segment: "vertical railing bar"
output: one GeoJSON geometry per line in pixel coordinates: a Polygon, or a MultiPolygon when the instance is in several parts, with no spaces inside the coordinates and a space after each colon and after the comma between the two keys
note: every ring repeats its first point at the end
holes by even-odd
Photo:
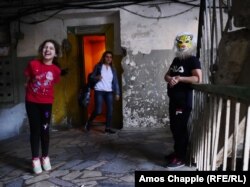
{"type": "MultiPolygon", "coordinates": [[[[213,112],[213,116],[212,131],[212,148],[211,146],[212,150],[212,155],[214,155],[213,151],[214,153],[215,139],[215,133],[216,125],[217,117],[216,119],[217,109],[217,96],[214,96],[214,103],[213,107],[214,105],[213,109],[214,107],[213,112]]],[[[212,165],[212,160],[211,163],[212,165]]]]}
{"type": "MultiPolygon", "coordinates": [[[[204,126],[204,170],[207,170],[207,151],[208,153],[207,146],[208,142],[207,141],[208,131],[207,133],[208,129],[208,118],[209,116],[207,114],[203,113],[204,118],[203,122],[204,126]]],[[[207,106],[207,93],[204,93],[204,101],[205,105],[204,106],[204,110],[202,111],[208,111],[209,113],[209,110],[207,106]]]]}
{"type": "MultiPolygon", "coordinates": [[[[200,157],[201,153],[200,149],[201,151],[200,146],[201,144],[199,139],[200,137],[199,135],[197,138],[197,146],[198,144],[197,150],[197,154],[198,152],[197,157],[197,167],[199,171],[201,168],[200,164],[201,156],[200,157]]],[[[198,124],[197,130],[200,130],[200,125],[198,124]]],[[[197,131],[197,135],[198,133],[200,131],[197,131]]]]}
{"type": "Polygon", "coordinates": [[[201,44],[201,38],[203,37],[202,34],[202,28],[204,24],[204,14],[205,2],[204,0],[200,0],[200,4],[199,17],[198,33],[197,47],[196,56],[198,58],[200,58],[201,44]]]}
{"type": "Polygon", "coordinates": [[[209,10],[207,4],[208,6],[207,0],[205,0],[205,19],[206,29],[205,29],[207,32],[207,62],[206,62],[208,65],[208,79],[209,81],[210,69],[211,64],[210,57],[210,51],[208,50],[211,50],[210,45],[211,37],[210,39],[211,33],[210,34],[211,29],[210,31],[211,27],[210,26],[211,22],[209,10]]]}
{"type": "Polygon", "coordinates": [[[202,32],[203,40],[204,42],[202,47],[203,49],[203,53],[202,55],[203,59],[201,64],[203,73],[202,76],[203,77],[202,82],[206,84],[209,82],[207,82],[208,78],[207,73],[209,70],[207,67],[207,57],[206,48],[207,42],[206,27],[206,17],[205,19],[206,14],[206,12],[205,14],[206,9],[204,9],[203,16],[204,21],[203,22],[202,32]]]}
{"type": "Polygon", "coordinates": [[[226,116],[225,129],[224,144],[223,162],[223,169],[221,170],[225,171],[227,167],[227,161],[228,145],[229,131],[230,115],[231,102],[228,98],[227,100],[226,105],[226,116]]]}
{"type": "Polygon", "coordinates": [[[228,10],[228,18],[229,22],[228,29],[231,30],[232,30],[232,16],[231,9],[232,3],[231,5],[231,0],[227,0],[228,10]]]}
{"type": "Polygon", "coordinates": [[[206,162],[206,117],[205,113],[206,113],[205,103],[206,105],[205,100],[205,94],[203,91],[203,99],[202,97],[203,101],[203,106],[202,121],[203,137],[203,143],[204,141],[203,146],[203,170],[205,170],[206,162]]]}
{"type": "MultiPolygon", "coordinates": [[[[198,155],[198,160],[197,165],[198,163],[198,169],[201,170],[201,145],[200,136],[196,137],[198,138],[197,143],[198,141],[198,153],[197,157],[198,155]]],[[[201,92],[199,90],[199,94],[197,96],[198,100],[197,104],[198,102],[198,107],[197,107],[198,109],[198,113],[196,114],[200,115],[201,107],[200,100],[200,96],[201,92]]],[[[198,126],[197,131],[198,129],[197,133],[201,132],[200,131],[200,129],[201,127],[199,123],[198,126]]],[[[198,119],[198,116],[197,117],[198,119]]]]}
{"type": "MultiPolygon", "coordinates": [[[[191,125],[189,125],[193,128],[190,131],[190,145],[191,143],[190,150],[190,158],[189,156],[190,163],[190,167],[191,165],[193,160],[191,159],[194,159],[194,152],[195,154],[194,150],[195,144],[194,138],[195,140],[195,129],[194,127],[196,126],[196,122],[194,116],[196,112],[195,107],[193,110],[193,112],[191,114],[191,118],[190,123],[194,123],[191,125]]],[[[193,99],[192,106],[194,107],[195,104],[195,98],[196,90],[193,90],[193,99]]]]}
{"type": "Polygon", "coordinates": [[[221,33],[221,37],[223,33],[223,16],[222,7],[223,5],[222,0],[219,0],[219,4],[220,16],[220,23],[221,33]]]}
{"type": "Polygon", "coordinates": [[[211,49],[210,54],[211,60],[210,58],[211,62],[210,64],[213,65],[214,64],[214,60],[213,56],[214,52],[214,27],[215,29],[214,21],[215,23],[214,15],[211,16],[212,18],[211,22],[212,20],[211,27],[211,49]]]}
{"type": "Polygon", "coordinates": [[[196,147],[196,140],[195,142],[196,137],[196,133],[195,129],[197,128],[195,128],[197,124],[196,123],[195,115],[196,115],[195,101],[196,101],[195,97],[197,92],[196,90],[192,91],[194,92],[193,97],[193,109],[194,107],[192,114],[191,113],[192,117],[191,123],[193,123],[192,128],[191,135],[190,133],[191,145],[191,149],[190,162],[192,165],[192,162],[196,163],[196,154],[195,156],[196,151],[195,153],[196,147]]]}
{"type": "MultiPolygon", "coordinates": [[[[200,123],[200,131],[199,131],[202,136],[200,136],[200,145],[201,143],[200,148],[200,169],[202,172],[203,168],[203,151],[204,147],[203,140],[203,133],[202,135],[203,131],[203,123],[200,123]]],[[[202,117],[203,105],[203,101],[202,96],[203,98],[203,92],[200,92],[199,98],[200,102],[199,101],[200,105],[200,115],[201,119],[200,119],[202,122],[202,117]]]]}
{"type": "Polygon", "coordinates": [[[212,124],[212,107],[213,99],[212,95],[210,95],[209,102],[209,115],[208,130],[208,154],[207,158],[208,156],[207,160],[208,160],[207,166],[207,170],[210,170],[211,160],[211,138],[212,126],[211,128],[212,124]]]}
{"type": "MultiPolygon", "coordinates": [[[[203,121],[204,119],[204,115],[205,114],[201,113],[201,120],[200,118],[201,122],[202,125],[200,125],[201,127],[201,131],[200,129],[201,135],[201,170],[204,170],[204,162],[203,164],[204,160],[204,128],[203,123],[204,125],[203,121]]],[[[201,107],[201,111],[204,111],[204,103],[203,96],[204,96],[203,92],[201,92],[201,96],[200,100],[201,98],[201,104],[202,102],[201,107]]]]}
{"type": "MultiPolygon", "coordinates": [[[[197,165],[198,159],[198,154],[197,156],[198,150],[198,139],[197,130],[195,127],[194,132],[194,139],[193,137],[194,144],[194,148],[193,152],[194,158],[194,163],[196,163],[196,167],[198,168],[198,163],[197,165]]],[[[196,126],[198,126],[198,123],[196,123],[196,126]]]]}
{"type": "MultiPolygon", "coordinates": [[[[214,0],[213,1],[213,12],[214,22],[215,26],[214,24],[215,39],[215,45],[216,43],[215,48],[217,49],[218,48],[218,42],[219,44],[218,40],[219,41],[218,33],[217,18],[216,3],[218,1],[214,0]]],[[[216,51],[217,54],[217,51],[216,49],[216,51]]],[[[218,54],[215,55],[218,56],[216,55],[218,54]]]]}
{"type": "Polygon", "coordinates": [[[232,151],[231,169],[233,171],[237,170],[236,169],[236,161],[237,147],[238,131],[239,118],[240,112],[240,104],[238,101],[236,104],[235,116],[234,129],[233,136],[232,151]]]}
{"type": "MultiPolygon", "coordinates": [[[[197,146],[198,148],[197,139],[197,132],[196,128],[193,128],[193,135],[192,139],[193,141],[192,144],[193,142],[192,152],[194,161],[197,165],[197,146]]],[[[197,103],[198,102],[193,102],[195,106],[194,108],[195,112],[194,114],[193,112],[193,118],[195,126],[195,127],[197,126],[197,122],[196,118],[197,114],[197,103]]],[[[194,97],[195,101],[197,101],[197,95],[198,91],[196,89],[195,92],[194,97]]]]}
{"type": "Polygon", "coordinates": [[[200,159],[199,161],[200,157],[199,158],[200,154],[200,151],[199,153],[200,149],[200,145],[198,133],[199,133],[199,125],[198,121],[199,111],[199,97],[200,91],[198,91],[196,95],[197,100],[196,104],[197,110],[196,116],[197,122],[197,126],[196,133],[197,135],[196,139],[197,143],[196,149],[197,147],[197,157],[196,155],[197,161],[197,167],[199,170],[199,163],[200,159]]]}
{"type": "MultiPolygon", "coordinates": [[[[190,161],[190,165],[191,167],[193,163],[196,163],[195,152],[196,154],[195,149],[196,151],[195,145],[196,147],[196,140],[195,142],[196,136],[196,132],[194,127],[191,134],[191,139],[190,143],[191,143],[190,151],[190,155],[189,159],[190,161]]],[[[196,127],[196,125],[197,125],[195,121],[194,120],[193,126],[196,127]]]]}
{"type": "MultiPolygon", "coordinates": [[[[206,63],[205,59],[206,61],[205,56],[206,56],[205,53],[206,52],[205,49],[205,30],[203,25],[202,30],[202,38],[201,45],[202,51],[201,55],[202,57],[202,62],[204,63],[201,63],[202,69],[204,72],[208,72],[207,71],[206,65],[205,61],[206,63]]],[[[206,74],[204,73],[203,75],[203,79],[202,79],[204,83],[207,83],[207,77],[205,76],[206,74]]]]}
{"type": "Polygon", "coordinates": [[[220,96],[218,108],[217,120],[216,129],[215,142],[213,155],[212,170],[213,172],[216,168],[216,162],[218,147],[219,140],[220,126],[221,118],[222,108],[222,104],[223,100],[220,96]]]}
{"type": "MultiPolygon", "coordinates": [[[[204,128],[203,126],[204,131],[203,129],[204,133],[204,154],[203,161],[204,159],[203,166],[204,164],[203,170],[206,170],[207,156],[207,125],[208,119],[207,121],[208,116],[204,113],[203,119],[204,117],[203,123],[202,121],[204,128]]],[[[204,109],[205,113],[207,110],[207,106],[205,106],[204,109]]]]}
{"type": "MultiPolygon", "coordinates": [[[[194,149],[195,141],[194,143],[195,133],[194,135],[195,131],[194,129],[196,128],[192,128],[192,131],[190,131],[190,142],[189,140],[190,144],[190,150],[189,159],[190,163],[189,161],[189,166],[191,166],[194,160],[193,161],[194,157],[194,149]]],[[[190,120],[192,123],[192,127],[195,127],[196,125],[195,120],[194,122],[193,116],[191,120],[190,120]]]]}
{"type": "Polygon", "coordinates": [[[247,107],[246,118],[246,124],[245,129],[246,127],[245,131],[244,142],[243,159],[243,171],[248,171],[249,159],[249,154],[250,140],[249,135],[250,137],[250,106],[247,107]]]}
{"type": "MultiPolygon", "coordinates": [[[[211,8],[210,0],[207,0],[206,3],[207,3],[208,10],[210,18],[209,20],[210,20],[210,25],[212,27],[213,23],[212,22],[213,19],[212,19],[212,8],[211,8]]],[[[212,30],[211,31],[212,31],[212,30]]],[[[212,32],[211,32],[212,33],[212,32]]]]}

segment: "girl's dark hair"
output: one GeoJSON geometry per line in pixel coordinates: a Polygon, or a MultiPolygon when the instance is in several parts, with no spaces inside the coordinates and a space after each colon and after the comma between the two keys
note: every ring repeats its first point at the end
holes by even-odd
{"type": "MultiPolygon", "coordinates": [[[[113,52],[111,51],[105,51],[103,54],[99,63],[102,63],[103,65],[105,57],[107,54],[111,54],[113,59],[113,52]]],[[[111,67],[112,65],[113,60],[110,64],[111,67]]]]}
{"type": "Polygon", "coordinates": [[[43,57],[42,52],[43,54],[43,49],[46,43],[49,42],[53,44],[55,48],[56,57],[54,57],[52,63],[59,67],[60,67],[58,61],[58,57],[60,54],[60,46],[56,41],[52,39],[50,39],[43,41],[43,43],[39,46],[38,51],[39,59],[42,59],[43,57]]]}
{"type": "Polygon", "coordinates": [[[49,40],[45,40],[39,47],[38,51],[39,59],[42,59],[43,57],[42,52],[43,54],[43,49],[46,43],[49,42],[53,44],[55,48],[55,52],[56,56],[53,59],[52,63],[57,66],[61,69],[61,76],[63,76],[67,74],[68,74],[68,68],[66,68],[62,69],[59,64],[58,61],[58,57],[60,54],[60,46],[56,41],[52,39],[47,39],[49,40]]]}

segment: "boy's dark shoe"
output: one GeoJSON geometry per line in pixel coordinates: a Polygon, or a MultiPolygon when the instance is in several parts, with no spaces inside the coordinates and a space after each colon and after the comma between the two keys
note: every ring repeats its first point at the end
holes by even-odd
{"type": "Polygon", "coordinates": [[[167,164],[167,168],[176,169],[174,168],[179,168],[185,166],[185,162],[182,160],[177,158],[173,158],[171,162],[167,164]]]}
{"type": "Polygon", "coordinates": [[[91,124],[90,121],[87,121],[84,127],[85,131],[87,131],[87,133],[90,129],[91,124]]]}

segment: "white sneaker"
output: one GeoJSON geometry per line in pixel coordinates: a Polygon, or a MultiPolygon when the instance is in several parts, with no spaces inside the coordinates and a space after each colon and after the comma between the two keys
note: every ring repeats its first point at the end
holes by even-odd
{"type": "Polygon", "coordinates": [[[46,157],[42,157],[42,165],[44,170],[47,171],[51,170],[51,166],[49,157],[48,156],[46,157]]]}
{"type": "Polygon", "coordinates": [[[42,173],[41,163],[39,158],[34,159],[32,161],[33,171],[35,174],[39,174],[42,173]]]}

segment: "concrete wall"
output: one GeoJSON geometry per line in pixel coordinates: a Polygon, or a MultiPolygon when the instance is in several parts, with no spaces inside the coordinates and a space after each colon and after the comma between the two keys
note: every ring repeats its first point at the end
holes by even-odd
{"type": "Polygon", "coordinates": [[[24,103],[20,103],[12,107],[9,107],[4,109],[0,109],[0,123],[1,127],[0,134],[0,140],[15,136],[20,133],[21,130],[26,118],[25,107],[24,103]]]}
{"type": "Polygon", "coordinates": [[[249,19],[250,15],[250,1],[246,0],[239,1],[233,0],[232,3],[232,13],[234,24],[234,30],[224,34],[220,42],[218,50],[217,64],[217,70],[214,76],[216,84],[230,84],[245,85],[249,86],[250,84],[249,74],[250,70],[250,65],[249,61],[250,55],[249,51],[250,43],[250,23],[249,19]]]}
{"type": "Polygon", "coordinates": [[[250,55],[249,51],[250,41],[250,33],[248,29],[240,29],[242,30],[232,31],[234,32],[225,33],[220,42],[220,44],[218,50],[217,70],[214,76],[215,80],[214,78],[216,84],[229,84],[246,85],[250,85],[249,73],[250,71],[250,65],[249,61],[250,55]]]}
{"type": "MultiPolygon", "coordinates": [[[[195,34],[197,33],[197,25],[198,9],[192,9],[187,13],[169,18],[161,19],[148,19],[129,13],[125,11],[121,11],[121,43],[122,47],[128,50],[127,56],[123,60],[122,64],[124,69],[123,80],[123,105],[124,127],[162,127],[168,124],[168,101],[166,84],[163,78],[174,56],[173,47],[174,39],[177,33],[184,32],[191,32],[195,34]]],[[[150,17],[161,17],[169,15],[173,15],[179,12],[189,9],[190,7],[171,4],[172,5],[163,5],[159,7],[137,7],[139,6],[125,7],[129,10],[150,17]]]]}
{"type": "Polygon", "coordinates": [[[168,67],[172,60],[174,55],[171,50],[153,50],[147,55],[140,53],[133,56],[131,50],[128,54],[123,60],[122,64],[126,75],[123,80],[123,105],[124,127],[160,127],[168,124],[169,119],[168,116],[168,106],[167,85],[163,78],[165,74],[168,67]]]}
{"type": "MultiPolygon", "coordinates": [[[[38,47],[43,40],[50,38],[56,39],[60,44],[63,39],[67,38],[67,28],[75,26],[85,26],[114,23],[114,54],[121,55],[122,51],[126,51],[125,55],[122,61],[123,73],[123,81],[122,90],[123,96],[122,100],[123,104],[123,127],[163,127],[168,121],[168,100],[166,92],[166,84],[163,77],[169,66],[174,56],[173,50],[173,44],[176,34],[180,32],[190,32],[197,33],[199,8],[192,8],[188,6],[177,4],[163,4],[156,6],[127,6],[126,9],[117,9],[101,11],[89,10],[79,10],[63,11],[47,21],[33,25],[25,24],[21,23],[20,30],[25,37],[17,42],[12,39],[12,42],[17,43],[16,60],[27,58],[36,55],[38,47]],[[178,15],[181,11],[186,13],[178,15]],[[140,16],[141,15],[146,16],[147,18],[140,16]]],[[[44,19],[53,13],[49,12],[44,12],[34,15],[28,16],[21,19],[27,22],[44,19]]],[[[12,22],[12,33],[18,30],[18,24],[12,22]]],[[[23,89],[19,89],[19,95],[24,96],[23,89]]],[[[23,67],[17,70],[23,72],[24,64],[20,66],[23,67]]],[[[20,72],[17,76],[22,76],[20,72]]]]}

